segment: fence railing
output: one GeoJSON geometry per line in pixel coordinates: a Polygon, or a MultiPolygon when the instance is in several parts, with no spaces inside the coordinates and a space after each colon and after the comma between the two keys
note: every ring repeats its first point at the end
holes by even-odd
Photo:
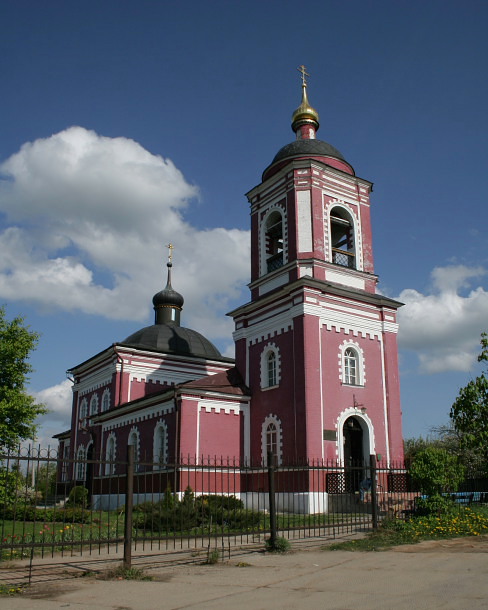
{"type": "MultiPolygon", "coordinates": [[[[124,564],[130,566],[133,549],[168,553],[172,551],[218,549],[222,556],[233,548],[251,544],[263,545],[266,538],[286,537],[291,540],[311,538],[333,538],[341,534],[371,530],[386,516],[402,519],[411,514],[419,495],[403,465],[377,463],[375,455],[367,463],[342,465],[338,463],[318,461],[276,465],[270,455],[267,464],[254,465],[218,458],[185,458],[173,463],[158,463],[135,460],[133,446],[129,446],[126,459],[122,461],[74,460],[59,456],[55,450],[29,449],[0,455],[0,560],[28,558],[32,564],[37,557],[85,553],[123,553],[124,564]],[[76,480],[76,473],[84,474],[84,480],[76,480]]],[[[464,482],[459,502],[488,501],[488,481],[471,476],[464,482]]]]}

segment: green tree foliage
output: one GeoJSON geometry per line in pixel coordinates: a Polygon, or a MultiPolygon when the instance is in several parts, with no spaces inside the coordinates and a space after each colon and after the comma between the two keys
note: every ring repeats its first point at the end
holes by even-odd
{"type": "Polygon", "coordinates": [[[0,309],[0,450],[12,448],[21,441],[33,437],[36,427],[34,422],[38,416],[46,412],[44,405],[35,404],[35,400],[26,391],[28,376],[32,369],[28,361],[29,354],[36,347],[39,337],[37,333],[30,331],[28,326],[25,326],[23,318],[17,317],[10,321],[6,319],[5,307],[0,309]]]}
{"type": "MultiPolygon", "coordinates": [[[[484,371],[482,374],[469,382],[465,387],[461,389],[457,398],[451,408],[450,415],[454,428],[461,436],[461,443],[464,448],[479,451],[483,456],[485,463],[488,458],[488,380],[484,371]]],[[[481,336],[482,351],[478,357],[478,362],[488,362],[488,334],[484,332],[481,336]]]]}
{"type": "Polygon", "coordinates": [[[457,456],[451,454],[445,449],[437,447],[429,447],[420,451],[413,459],[409,469],[411,475],[421,492],[431,497],[435,496],[439,496],[444,493],[455,492],[458,488],[464,477],[464,467],[461,465],[457,456]]]}

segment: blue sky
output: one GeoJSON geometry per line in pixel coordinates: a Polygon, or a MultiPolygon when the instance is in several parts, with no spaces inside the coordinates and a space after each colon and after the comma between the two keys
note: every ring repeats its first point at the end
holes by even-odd
{"type": "Polygon", "coordinates": [[[405,437],[429,434],[430,427],[448,422],[448,411],[459,390],[479,369],[475,362],[481,331],[488,328],[488,251],[486,243],[488,175],[487,127],[488,5],[485,1],[310,1],[302,5],[290,1],[230,2],[0,0],[0,303],[6,303],[8,318],[21,313],[42,338],[32,360],[31,390],[52,408],[43,421],[42,439],[68,427],[69,391],[64,371],[152,321],[151,297],[164,284],[164,244],[175,243],[173,284],[186,298],[182,324],[204,333],[230,356],[232,324],[224,313],[249,299],[249,208],[244,194],[260,182],[261,174],[279,148],[294,139],[289,120],[300,99],[300,77],[295,67],[305,63],[310,74],[309,99],[321,116],[319,136],[339,149],[361,177],[374,182],[373,207],[374,254],[382,292],[407,304],[401,311],[400,354],[405,437]]]}

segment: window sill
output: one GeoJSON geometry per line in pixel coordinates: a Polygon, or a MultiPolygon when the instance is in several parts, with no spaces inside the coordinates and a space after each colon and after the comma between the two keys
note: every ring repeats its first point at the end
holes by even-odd
{"type": "Polygon", "coordinates": [[[366,386],[363,384],[350,384],[343,382],[341,382],[341,385],[346,387],[357,388],[363,388],[366,386]]]}
{"type": "Polygon", "coordinates": [[[279,388],[279,384],[278,384],[271,386],[261,387],[261,390],[264,391],[272,390],[278,388],[279,388]]]}

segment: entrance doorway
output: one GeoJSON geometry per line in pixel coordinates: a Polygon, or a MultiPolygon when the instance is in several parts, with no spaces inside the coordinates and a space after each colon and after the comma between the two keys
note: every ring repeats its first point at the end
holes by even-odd
{"type": "Polygon", "coordinates": [[[344,423],[343,429],[344,449],[345,483],[345,492],[354,492],[359,490],[360,483],[363,478],[364,462],[364,435],[362,427],[357,418],[350,416],[344,423]]]}

